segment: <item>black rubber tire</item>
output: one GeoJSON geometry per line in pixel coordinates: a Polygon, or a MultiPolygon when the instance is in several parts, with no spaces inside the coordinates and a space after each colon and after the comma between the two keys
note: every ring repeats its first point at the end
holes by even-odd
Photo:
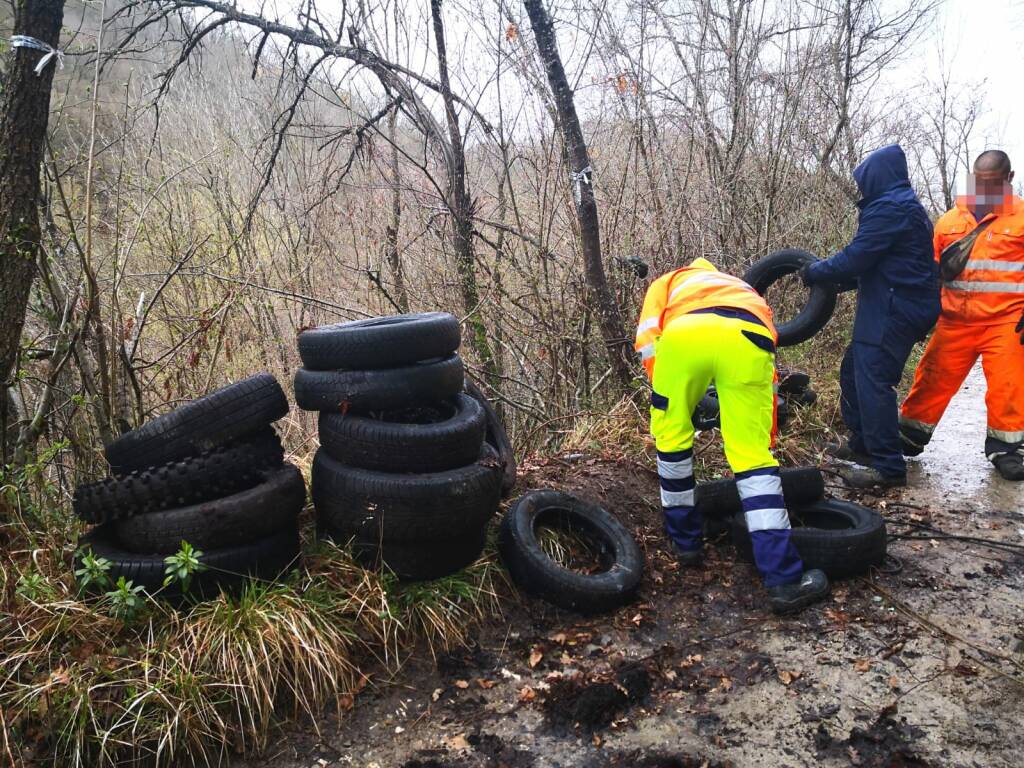
{"type": "Polygon", "coordinates": [[[486,542],[486,525],[478,530],[445,539],[443,546],[425,546],[420,542],[374,542],[357,540],[341,531],[335,532],[325,527],[320,533],[345,545],[350,539],[354,557],[362,566],[375,570],[385,567],[391,571],[402,581],[420,581],[437,579],[459,572],[480,558],[486,542]]]}
{"type": "Polygon", "coordinates": [[[817,392],[809,387],[798,393],[790,394],[785,396],[785,400],[790,407],[804,407],[812,405],[817,401],[818,397],[817,392]]]}
{"type": "Polygon", "coordinates": [[[788,423],[791,417],[791,413],[789,405],[786,399],[780,396],[776,396],[776,426],[778,431],[781,431],[788,423]]]}
{"type": "Polygon", "coordinates": [[[105,452],[113,474],[122,476],[136,470],[159,466],[195,455],[249,434],[286,415],[288,411],[288,402],[284,392],[272,375],[262,373],[217,390],[210,394],[187,403],[118,437],[107,446],[105,452]]]}
{"type": "MultiPolygon", "coordinates": [[[[300,564],[300,541],[297,525],[281,530],[271,536],[246,544],[216,550],[204,551],[199,560],[208,568],[194,576],[189,588],[189,596],[212,598],[222,591],[228,594],[237,594],[250,578],[273,581],[300,564]]],[[[112,566],[109,575],[114,583],[121,576],[135,585],[141,585],[152,595],[156,595],[179,604],[185,596],[176,582],[164,588],[165,569],[164,554],[143,554],[127,552],[117,544],[111,526],[101,526],[80,537],[80,549],[74,557],[74,568],[80,568],[80,553],[82,548],[91,548],[95,555],[109,560],[112,566]]]]}
{"type": "Polygon", "coordinates": [[[133,472],[122,478],[112,478],[76,487],[72,503],[74,512],[83,521],[97,524],[170,508],[198,503],[244,490],[261,482],[265,470],[280,466],[283,461],[283,449],[279,438],[270,426],[249,437],[163,466],[133,472]]]}
{"type": "Polygon", "coordinates": [[[477,531],[494,515],[500,502],[501,475],[499,462],[490,448],[485,448],[479,461],[457,469],[425,474],[392,474],[346,466],[332,458],[322,449],[317,452],[312,467],[311,489],[319,527],[336,535],[354,536],[361,542],[405,542],[442,547],[447,539],[462,532],[477,531]]]}
{"type": "MultiPolygon", "coordinates": [[[[829,499],[791,510],[792,540],[803,561],[805,570],[818,568],[834,579],[845,578],[863,574],[871,567],[881,565],[886,555],[887,541],[885,520],[879,513],[856,503],[833,499],[829,499]]],[[[731,522],[733,540],[739,558],[753,562],[752,546],[744,516],[738,513],[731,522]]]]}
{"type": "Polygon", "coordinates": [[[458,320],[448,313],[431,312],[372,318],[324,326],[303,331],[298,338],[299,353],[305,368],[312,370],[353,370],[387,368],[405,366],[424,360],[448,357],[459,349],[461,334],[458,320]]]}
{"type": "Polygon", "coordinates": [[[613,610],[631,600],[639,585],[643,570],[643,557],[633,536],[615,517],[603,509],[560,491],[531,491],[515,501],[503,519],[498,533],[498,551],[513,581],[529,594],[566,609],[588,614],[613,610]],[[561,528],[570,528],[588,540],[601,554],[605,570],[595,574],[584,574],[565,568],[550,558],[542,549],[537,534],[537,527],[541,523],[561,528]]]}
{"type": "Polygon", "coordinates": [[[503,423],[494,408],[479,387],[472,381],[465,379],[465,391],[483,407],[486,419],[486,443],[495,449],[501,462],[503,475],[501,486],[502,498],[508,498],[517,483],[518,467],[513,447],[503,423]]]}
{"type": "MultiPolygon", "coordinates": [[[[827,285],[817,285],[810,288],[808,301],[795,318],[776,326],[778,337],[777,347],[791,346],[808,340],[822,330],[831,318],[835,309],[837,292],[835,287],[827,285]]],[[[743,276],[743,280],[764,296],[771,285],[783,277],[798,272],[802,267],[819,260],[812,253],[798,249],[783,249],[772,253],[756,262],[743,276]]]]}
{"type": "MultiPolygon", "coordinates": [[[[698,484],[695,493],[695,506],[706,517],[722,517],[727,518],[743,510],[735,479],[727,478],[698,484]]],[[[824,479],[819,469],[815,467],[798,467],[796,468],[781,468],[780,473],[784,497],[789,508],[816,503],[823,498],[825,492],[824,479]]]]}
{"type": "Polygon", "coordinates": [[[720,427],[720,405],[717,397],[717,393],[714,387],[710,387],[695,409],[691,417],[693,427],[697,430],[705,431],[720,427]]]}
{"type": "Polygon", "coordinates": [[[296,372],[294,385],[296,402],[302,410],[362,414],[374,411],[395,410],[415,406],[432,404],[452,398],[461,391],[464,376],[462,360],[457,354],[448,358],[389,369],[348,371],[317,371],[301,368],[296,372]]]}
{"type": "Polygon", "coordinates": [[[239,493],[193,505],[135,516],[113,523],[115,539],[125,550],[138,552],[172,554],[179,550],[182,541],[186,541],[199,550],[214,549],[245,544],[268,536],[281,529],[295,526],[295,521],[305,504],[306,496],[305,483],[300,471],[291,463],[265,473],[263,482],[239,493]]]}
{"type": "Polygon", "coordinates": [[[348,466],[388,472],[438,472],[472,464],[478,459],[485,438],[486,420],[484,410],[475,399],[462,392],[451,400],[424,408],[438,416],[437,422],[417,423],[400,420],[411,418],[407,411],[386,412],[375,418],[351,414],[321,413],[319,417],[319,433],[321,446],[332,458],[348,466]]]}
{"type": "Polygon", "coordinates": [[[783,367],[778,368],[778,392],[783,395],[798,394],[802,392],[808,388],[810,384],[810,377],[808,373],[783,367]]]}

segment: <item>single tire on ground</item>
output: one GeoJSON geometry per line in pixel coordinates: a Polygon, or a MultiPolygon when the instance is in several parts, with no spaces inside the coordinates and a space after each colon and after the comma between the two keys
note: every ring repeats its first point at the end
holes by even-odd
{"type": "MultiPolygon", "coordinates": [[[[735,478],[726,478],[697,484],[695,495],[695,506],[706,517],[729,517],[743,510],[735,478]]],[[[811,504],[823,498],[825,492],[824,479],[819,469],[814,466],[804,468],[781,468],[780,473],[784,497],[788,508],[811,504]]]]}
{"type": "Polygon", "coordinates": [[[360,542],[419,543],[430,550],[444,548],[448,539],[461,533],[479,531],[497,510],[500,500],[501,470],[497,457],[489,447],[485,447],[480,460],[467,466],[441,472],[418,474],[394,474],[346,466],[337,461],[321,448],[314,458],[311,483],[312,496],[320,529],[330,531],[334,538],[355,536],[360,542]]]}
{"type": "MultiPolygon", "coordinates": [[[[831,578],[839,579],[864,574],[870,567],[881,565],[885,558],[887,542],[885,521],[882,516],[873,510],[852,502],[830,499],[791,510],[792,540],[803,561],[805,569],[821,569],[831,578]]],[[[753,558],[751,542],[744,516],[738,513],[731,521],[733,540],[740,558],[752,562],[753,558]]]]}
{"type": "Polygon", "coordinates": [[[643,572],[643,557],[633,536],[615,517],[602,508],[558,491],[535,491],[524,495],[514,502],[502,521],[498,537],[498,551],[514,582],[530,594],[560,607],[584,613],[596,613],[612,610],[628,602],[637,590],[643,572]],[[585,574],[564,567],[550,558],[543,550],[538,535],[538,528],[546,525],[575,532],[600,552],[603,570],[593,574],[585,574]]]}
{"type": "Polygon", "coordinates": [[[297,518],[305,503],[306,496],[305,485],[301,472],[291,463],[279,468],[267,471],[263,482],[239,493],[189,506],[138,515],[113,523],[116,541],[127,551],[168,554],[178,551],[183,540],[201,551],[245,544],[268,536],[282,529],[295,527],[297,518]]]}
{"type": "Polygon", "coordinates": [[[192,456],[247,435],[286,415],[288,411],[288,401],[278,382],[267,372],[221,388],[210,394],[187,403],[118,437],[107,446],[104,452],[114,475],[124,475],[134,471],[162,465],[192,456]]]}
{"type": "Polygon", "coordinates": [[[78,517],[86,522],[97,524],[179,506],[194,504],[245,490],[261,482],[265,470],[282,465],[283,450],[280,440],[269,425],[253,435],[187,458],[149,469],[134,471],[121,478],[111,478],[77,487],[73,499],[73,508],[78,517]]]}
{"type": "Polygon", "coordinates": [[[397,473],[410,472],[426,473],[448,470],[474,463],[479,458],[486,431],[486,417],[483,407],[468,394],[460,393],[455,398],[432,405],[387,412],[367,416],[322,412],[319,417],[319,435],[322,448],[333,458],[342,463],[353,467],[397,473]]]}
{"type": "Polygon", "coordinates": [[[301,368],[296,373],[294,383],[296,402],[302,410],[364,414],[371,411],[384,411],[431,404],[454,397],[462,388],[464,374],[462,360],[457,354],[444,359],[418,363],[407,366],[387,369],[350,371],[345,370],[318,371],[301,368]]]}
{"type": "MultiPolygon", "coordinates": [[[[427,546],[419,542],[368,541],[352,538],[351,543],[353,554],[359,563],[370,569],[388,568],[402,581],[420,581],[438,579],[461,571],[480,558],[486,542],[486,523],[480,529],[454,535],[445,540],[443,547],[427,546]]],[[[321,533],[341,543],[349,538],[342,532],[332,532],[325,528],[321,533]]]]}
{"type": "Polygon", "coordinates": [[[465,379],[465,391],[483,407],[486,419],[486,442],[495,449],[501,462],[503,472],[501,489],[503,498],[507,498],[511,493],[517,481],[518,469],[513,447],[503,423],[494,408],[479,387],[472,381],[465,379]]]}
{"type": "Polygon", "coordinates": [[[810,377],[808,373],[783,367],[779,367],[777,371],[779,380],[778,387],[778,393],[784,395],[797,394],[807,389],[810,384],[810,377]]]}
{"type": "MultiPolygon", "coordinates": [[[[817,284],[810,289],[808,301],[796,316],[790,320],[776,325],[778,336],[778,347],[792,346],[808,340],[824,328],[834,313],[837,293],[834,287],[817,284]]],[[[743,276],[744,281],[751,285],[760,295],[765,296],[771,285],[785,276],[796,273],[804,266],[819,260],[812,253],[798,249],[783,249],[772,253],[756,262],[743,276]]]]}
{"type": "Polygon", "coordinates": [[[798,408],[813,405],[817,400],[818,396],[815,390],[807,388],[798,393],[787,395],[785,400],[789,406],[798,408]]]}
{"type": "Polygon", "coordinates": [[[448,313],[432,312],[372,318],[324,326],[303,331],[298,338],[298,348],[304,367],[311,370],[352,370],[386,368],[404,366],[423,360],[447,357],[458,350],[462,338],[458,320],[448,313]]]}
{"type": "MultiPolygon", "coordinates": [[[[208,569],[194,575],[187,595],[204,598],[213,598],[221,591],[230,594],[237,594],[251,578],[273,582],[300,564],[300,540],[297,526],[291,526],[263,539],[229,548],[205,551],[199,559],[208,569]]],[[[81,537],[74,561],[74,568],[81,568],[81,553],[89,548],[96,556],[106,558],[111,564],[109,575],[115,583],[120,575],[135,585],[141,585],[151,594],[179,604],[185,596],[178,582],[163,587],[165,576],[165,555],[126,552],[116,541],[111,526],[101,526],[81,537]]]]}

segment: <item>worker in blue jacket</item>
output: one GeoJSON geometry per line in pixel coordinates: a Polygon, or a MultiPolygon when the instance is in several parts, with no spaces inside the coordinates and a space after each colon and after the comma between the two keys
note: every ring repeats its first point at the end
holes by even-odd
{"type": "Polygon", "coordinates": [[[806,285],[829,283],[843,287],[856,279],[858,296],[852,341],[845,353],[840,369],[841,411],[850,433],[848,440],[830,448],[834,456],[863,466],[839,470],[847,485],[859,488],[905,486],[906,468],[899,433],[897,387],[914,344],[924,339],[941,313],[938,272],[934,259],[931,222],[911,186],[905,154],[899,145],[890,145],[871,153],[852,173],[861,195],[858,229],[852,241],[838,254],[805,267],[800,274],[806,285]]]}

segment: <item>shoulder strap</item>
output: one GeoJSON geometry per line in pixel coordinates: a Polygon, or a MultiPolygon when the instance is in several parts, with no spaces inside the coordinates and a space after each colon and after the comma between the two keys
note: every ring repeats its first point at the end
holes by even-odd
{"type": "Polygon", "coordinates": [[[940,254],[940,272],[943,279],[949,281],[955,279],[964,269],[977,238],[996,218],[992,217],[975,226],[968,234],[945,247],[940,254]]]}

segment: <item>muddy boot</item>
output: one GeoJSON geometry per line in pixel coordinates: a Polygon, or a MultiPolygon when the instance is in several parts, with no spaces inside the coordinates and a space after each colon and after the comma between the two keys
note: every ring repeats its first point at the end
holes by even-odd
{"type": "Polygon", "coordinates": [[[864,466],[869,466],[871,460],[869,456],[854,449],[850,444],[849,440],[841,439],[839,442],[826,444],[825,453],[835,459],[852,462],[864,466]]]}
{"type": "Polygon", "coordinates": [[[703,548],[694,550],[683,550],[676,546],[675,549],[677,560],[682,567],[697,567],[701,565],[703,561],[703,548]]]}
{"type": "Polygon", "coordinates": [[[844,467],[837,470],[838,474],[849,487],[856,489],[869,489],[878,488],[883,489],[897,487],[905,487],[907,483],[906,475],[891,476],[884,475],[876,469],[868,467],[844,467]]]}
{"type": "Polygon", "coordinates": [[[1011,481],[1024,481],[1024,458],[1019,454],[1004,454],[996,457],[993,462],[1000,475],[1005,479],[1011,481]]]}
{"type": "Polygon", "coordinates": [[[777,614],[789,613],[800,610],[824,598],[830,591],[829,581],[825,573],[817,569],[813,569],[804,572],[800,581],[796,583],[776,586],[768,588],[769,602],[772,611],[777,614]]]}

